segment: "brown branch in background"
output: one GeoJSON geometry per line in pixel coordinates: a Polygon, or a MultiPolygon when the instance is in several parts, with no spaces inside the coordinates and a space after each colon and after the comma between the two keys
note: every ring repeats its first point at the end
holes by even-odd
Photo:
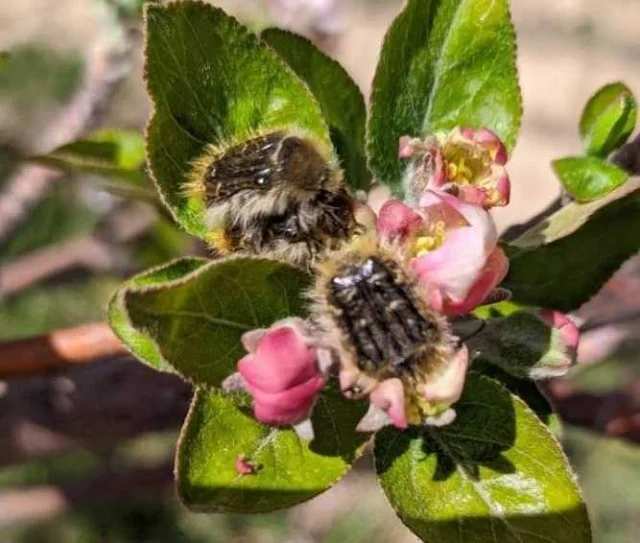
{"type": "Polygon", "coordinates": [[[0,243],[6,239],[40,201],[47,193],[52,183],[61,176],[58,172],[38,166],[25,166],[20,169],[7,183],[0,194],[0,243]]]}
{"type": "Polygon", "coordinates": [[[622,389],[602,394],[596,394],[583,391],[571,384],[561,379],[557,379],[546,384],[544,391],[562,420],[567,423],[597,432],[609,437],[621,438],[640,445],[640,381],[632,381],[622,389]]]}
{"type": "Polygon", "coordinates": [[[95,450],[109,447],[148,433],[178,428],[186,415],[192,388],[176,376],[155,371],[128,357],[119,357],[79,366],[69,367],[54,374],[35,377],[13,379],[1,383],[0,398],[0,466],[25,462],[38,457],[70,451],[80,448],[95,450]]]}
{"type": "Polygon", "coordinates": [[[87,480],[61,484],[56,486],[50,485],[12,490],[0,493],[0,529],[20,524],[47,520],[81,507],[115,502],[120,504],[123,496],[133,496],[137,499],[148,497],[156,498],[172,486],[172,465],[168,463],[152,468],[140,468],[126,472],[109,472],[100,474],[87,480]]]}
{"type": "MultiPolygon", "coordinates": [[[[32,458],[82,447],[93,449],[115,444],[148,432],[178,427],[186,413],[191,387],[175,376],[155,371],[128,357],[122,357],[123,349],[103,324],[88,328],[89,334],[84,334],[83,327],[55,332],[50,335],[0,346],[0,366],[7,376],[59,368],[58,372],[30,378],[15,378],[5,382],[0,399],[0,465],[26,461],[32,458]],[[104,358],[92,364],[81,365],[104,358]]],[[[640,444],[640,383],[633,383],[623,390],[599,395],[581,392],[565,381],[555,380],[546,386],[546,392],[561,418],[570,423],[640,444]]]]}
{"type": "MultiPolygon", "coordinates": [[[[523,223],[513,225],[506,229],[500,239],[505,242],[512,242],[525,233],[525,232],[549,217],[568,203],[565,193],[561,195],[555,199],[542,211],[530,219],[523,223]]],[[[628,172],[630,176],[640,176],[640,133],[636,138],[623,146],[611,157],[610,161],[628,172]]]]}
{"type": "Polygon", "coordinates": [[[73,328],[57,330],[45,335],[0,344],[0,378],[4,379],[34,375],[43,375],[53,370],[69,366],[94,362],[101,359],[126,355],[127,353],[122,344],[106,324],[102,323],[87,324],[73,328]]]}

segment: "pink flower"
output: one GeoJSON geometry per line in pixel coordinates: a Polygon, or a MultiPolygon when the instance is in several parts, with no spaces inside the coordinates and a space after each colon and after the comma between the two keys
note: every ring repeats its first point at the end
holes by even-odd
{"type": "Polygon", "coordinates": [[[424,140],[404,136],[400,139],[399,150],[399,158],[410,158],[412,162],[409,177],[409,193],[415,201],[419,200],[424,190],[435,190],[448,192],[467,202],[486,208],[508,205],[510,197],[510,181],[504,165],[507,161],[507,151],[499,137],[486,128],[476,130],[468,128],[458,128],[448,133],[439,133],[424,140]]]}
{"type": "Polygon", "coordinates": [[[481,304],[504,277],[508,269],[508,261],[502,250],[497,246],[497,232],[495,224],[489,214],[481,208],[463,201],[451,195],[427,190],[422,196],[419,209],[415,210],[396,200],[389,200],[380,211],[377,226],[379,236],[384,240],[399,247],[407,256],[411,267],[422,283],[428,303],[436,310],[448,314],[466,314],[481,304]]]}
{"type": "Polygon", "coordinates": [[[451,354],[451,358],[443,368],[425,381],[417,382],[413,380],[405,381],[401,378],[391,378],[381,381],[372,391],[369,397],[371,406],[368,412],[358,425],[358,430],[372,432],[390,423],[401,429],[407,428],[409,424],[445,425],[451,423],[455,417],[455,413],[450,407],[460,399],[464,387],[469,361],[468,347],[464,346],[451,354]]]}
{"type": "Polygon", "coordinates": [[[296,424],[309,416],[318,392],[324,387],[324,378],[318,367],[318,348],[313,345],[301,319],[291,318],[274,324],[269,330],[256,330],[243,335],[242,341],[249,353],[238,362],[238,370],[244,379],[248,390],[254,399],[254,417],[265,424],[282,426],[296,424]]]}

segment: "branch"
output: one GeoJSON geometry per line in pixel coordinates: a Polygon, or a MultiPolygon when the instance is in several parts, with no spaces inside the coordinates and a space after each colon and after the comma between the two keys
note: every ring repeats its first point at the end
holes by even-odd
{"type": "Polygon", "coordinates": [[[102,272],[111,269],[115,266],[116,259],[109,246],[90,237],[74,239],[40,249],[19,258],[13,262],[0,267],[0,299],[16,294],[25,289],[68,270],[78,267],[85,268],[95,272],[102,272]]]}
{"type": "MultiPolygon", "coordinates": [[[[563,191],[561,195],[555,199],[542,211],[530,219],[523,223],[513,225],[506,229],[502,235],[501,240],[509,243],[517,239],[527,231],[535,226],[559,210],[570,201],[567,194],[563,191]]],[[[615,152],[610,161],[625,170],[631,176],[640,176],[640,133],[635,139],[623,146],[615,152]]]]}
{"type": "Polygon", "coordinates": [[[544,391],[558,414],[564,422],[600,433],[609,437],[621,438],[640,445],[640,381],[636,381],[629,384],[624,389],[602,394],[595,394],[582,391],[563,380],[555,380],[546,384],[544,391]]]}
{"type": "MultiPolygon", "coordinates": [[[[3,377],[14,376],[0,388],[0,466],[27,461],[40,456],[64,452],[80,447],[95,449],[111,446],[146,433],[177,428],[185,418],[192,387],[176,376],[155,371],[127,356],[119,342],[103,323],[52,332],[47,335],[0,345],[0,370],[3,377]],[[29,374],[41,374],[35,377],[15,378],[29,374]]],[[[570,423],[640,444],[640,382],[631,384],[622,391],[599,395],[581,392],[565,381],[557,380],[547,384],[546,391],[561,418],[570,423]]]]}
{"type": "Polygon", "coordinates": [[[53,370],[67,366],[94,362],[101,359],[126,355],[127,353],[122,344],[105,323],[88,324],[73,328],[57,330],[44,335],[0,344],[0,378],[11,378],[35,375],[45,375],[53,370]]]}
{"type": "Polygon", "coordinates": [[[513,225],[506,229],[500,237],[501,241],[510,243],[517,239],[526,232],[552,215],[563,207],[563,197],[560,196],[555,199],[542,211],[523,223],[513,225]]]}
{"type": "Polygon", "coordinates": [[[176,376],[155,371],[128,357],[100,361],[87,366],[70,367],[53,375],[4,381],[0,396],[0,466],[24,462],[37,457],[65,452],[79,448],[101,449],[147,433],[177,428],[185,418],[191,394],[191,387],[176,376]]]}

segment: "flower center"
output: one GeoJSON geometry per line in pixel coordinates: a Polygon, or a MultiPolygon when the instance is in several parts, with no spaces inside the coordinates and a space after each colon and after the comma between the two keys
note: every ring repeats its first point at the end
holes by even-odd
{"type": "Polygon", "coordinates": [[[410,377],[403,379],[403,385],[405,388],[405,413],[409,424],[418,425],[422,425],[426,417],[431,417],[436,416],[449,408],[450,404],[446,402],[430,402],[424,399],[421,383],[410,377]]]}
{"type": "Polygon", "coordinates": [[[462,185],[476,184],[490,172],[491,157],[489,152],[477,147],[456,143],[447,145],[443,148],[443,154],[446,165],[445,172],[448,181],[454,183],[462,185]]]}
{"type": "Polygon", "coordinates": [[[445,224],[444,221],[437,221],[431,225],[424,234],[417,236],[413,244],[412,251],[414,257],[419,257],[432,251],[440,247],[444,242],[446,234],[445,224]]]}

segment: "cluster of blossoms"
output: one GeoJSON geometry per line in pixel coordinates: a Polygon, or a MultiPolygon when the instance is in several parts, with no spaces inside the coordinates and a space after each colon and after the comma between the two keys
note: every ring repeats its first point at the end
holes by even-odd
{"type": "MultiPolygon", "coordinates": [[[[447,134],[438,134],[424,140],[404,136],[400,141],[399,156],[409,161],[407,184],[408,204],[392,198],[390,192],[383,188],[373,189],[362,217],[371,216],[370,225],[380,243],[402,255],[403,265],[418,286],[419,292],[430,309],[445,318],[454,320],[473,311],[478,306],[495,300],[498,287],[508,271],[508,259],[498,244],[497,228],[489,212],[490,207],[508,205],[510,184],[504,167],[508,153],[499,138],[488,130],[457,129],[447,134]]],[[[269,425],[295,425],[309,418],[316,397],[328,379],[335,353],[313,336],[313,326],[296,317],[275,323],[270,329],[252,331],[244,335],[243,342],[248,353],[237,365],[244,386],[253,397],[255,418],[269,425]]],[[[371,409],[366,418],[392,424],[400,428],[419,423],[446,425],[456,416],[451,407],[461,396],[467,371],[473,356],[464,344],[452,349],[447,363],[419,386],[421,416],[418,420],[410,411],[402,381],[398,377],[382,380],[369,394],[371,409]]],[[[561,341],[559,348],[565,358],[575,359],[578,337],[576,325],[557,312],[543,312],[540,317],[561,341]]],[[[345,390],[349,389],[351,376],[342,369],[339,373],[340,386],[345,390]]],[[[369,429],[371,425],[361,423],[360,429],[369,429]]]]}

